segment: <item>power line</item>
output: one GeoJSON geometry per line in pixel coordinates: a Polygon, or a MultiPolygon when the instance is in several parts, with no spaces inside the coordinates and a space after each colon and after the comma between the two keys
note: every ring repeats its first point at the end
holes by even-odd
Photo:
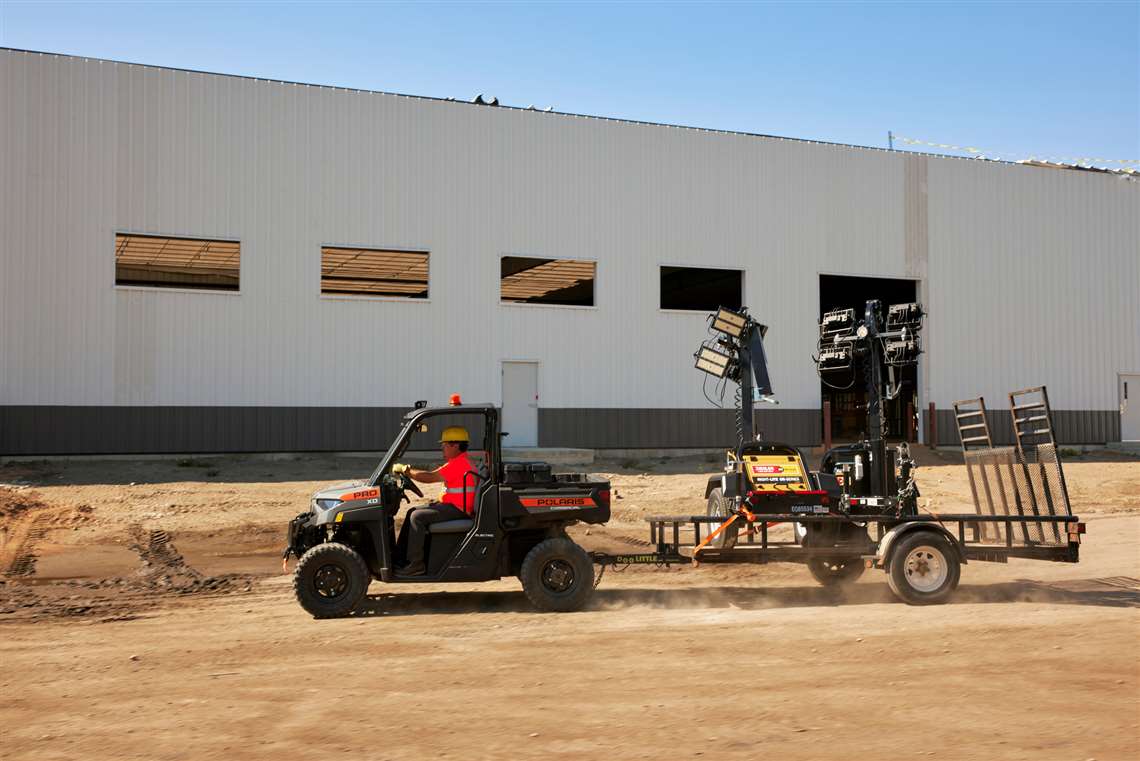
{"type": "Polygon", "coordinates": [[[1026,161],[1045,161],[1057,163],[1070,163],[1083,165],[1104,164],[1114,164],[1122,166],[1135,166],[1140,165],[1140,159],[1111,159],[1099,157],[1049,156],[1043,156],[1022,152],[994,151],[974,146],[933,142],[894,134],[889,132],[889,138],[893,141],[898,141],[904,144],[930,147],[967,153],[978,158],[1000,157],[1026,161]]]}

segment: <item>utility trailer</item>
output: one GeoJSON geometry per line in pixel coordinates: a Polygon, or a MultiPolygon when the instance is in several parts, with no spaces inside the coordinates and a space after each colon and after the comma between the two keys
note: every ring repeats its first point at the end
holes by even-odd
{"type": "Polygon", "coordinates": [[[771,393],[762,342],[766,329],[747,314],[722,308],[709,318],[711,338],[696,353],[696,367],[716,378],[739,383],[739,446],[727,453],[725,471],[708,479],[706,515],[649,516],[651,552],[627,554],[591,553],[601,567],[633,564],[798,562],[806,564],[816,580],[827,587],[853,582],[869,567],[885,570],[891,590],[907,604],[944,603],[959,585],[961,566],[971,561],[1004,562],[1013,557],[1076,563],[1085,524],[1072,515],[1046,389],[1038,386],[1009,394],[1014,446],[994,447],[990,431],[990,414],[981,398],[953,404],[976,513],[936,514],[919,509],[914,463],[906,443],[888,449],[882,435],[881,401],[898,395],[894,369],[918,361],[922,311],[918,304],[893,305],[884,320],[880,303],[868,302],[861,322],[850,309],[827,314],[821,321],[817,361],[821,375],[850,371],[853,377],[861,365],[868,401],[868,435],[863,441],[826,451],[819,471],[807,471],[802,453],[793,446],[765,441],[755,433],[752,402],[769,400],[771,393]],[[784,523],[793,525],[792,539],[773,539],[769,530],[784,523]]]}
{"type": "Polygon", "coordinates": [[[901,517],[890,514],[849,516],[836,514],[822,515],[780,514],[757,516],[755,521],[748,521],[745,540],[730,547],[708,547],[706,541],[727,522],[722,516],[649,516],[651,552],[620,555],[592,552],[594,562],[604,567],[637,564],[762,564],[776,562],[806,563],[813,568],[813,561],[841,572],[828,575],[812,573],[825,587],[854,582],[867,567],[885,570],[890,588],[901,600],[914,605],[944,603],[958,586],[962,566],[970,561],[1007,562],[1010,557],[1073,563],[1079,562],[1080,536],[1086,528],[1077,516],[944,514],[901,517]],[[816,528],[856,526],[868,530],[867,541],[840,546],[805,547],[793,540],[771,540],[770,528],[785,523],[806,525],[816,528]],[[1060,535],[1062,541],[1031,544],[1014,542],[1015,534],[1029,530],[1060,535]],[[985,534],[999,531],[1007,538],[1003,544],[988,541],[985,534]]]}

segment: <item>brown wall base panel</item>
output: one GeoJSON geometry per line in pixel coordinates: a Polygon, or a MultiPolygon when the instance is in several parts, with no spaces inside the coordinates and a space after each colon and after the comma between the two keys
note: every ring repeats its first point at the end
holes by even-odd
{"type": "MultiPolygon", "coordinates": [[[[594,408],[539,408],[539,445],[590,448],[696,448],[733,446],[736,440],[736,412],[732,410],[710,409],[619,409],[594,408]]],[[[757,425],[766,439],[797,445],[817,445],[821,439],[821,411],[809,409],[785,409],[764,407],[757,411],[757,425]]]]}
{"type": "MultiPolygon", "coordinates": [[[[341,451],[377,451],[386,448],[396,433],[406,408],[340,407],[252,407],[0,406],[0,455],[47,455],[341,451]]],[[[539,410],[539,446],[630,449],[651,448],[707,448],[729,446],[735,441],[735,413],[731,410],[681,409],[544,408],[539,410]]],[[[1115,411],[1058,410],[1053,412],[1059,442],[1069,444],[1099,444],[1120,439],[1119,414],[1115,411]]],[[[818,445],[821,439],[819,410],[765,408],[758,412],[759,426],[767,439],[805,446],[818,445]]],[[[958,445],[952,410],[937,410],[940,445],[958,445]]],[[[1009,414],[994,410],[989,417],[996,444],[1010,443],[1009,414]]],[[[413,444],[413,448],[434,448],[434,430],[413,444]]]]}
{"type": "MultiPolygon", "coordinates": [[[[396,433],[406,408],[310,407],[71,406],[0,406],[0,455],[42,455],[344,451],[375,451],[385,449],[396,433]]],[[[601,448],[688,448],[729,446],[735,439],[734,412],[711,409],[592,409],[539,409],[539,446],[601,448]]],[[[819,442],[819,412],[811,410],[764,410],[759,414],[766,437],[801,445],[819,442]]],[[[412,448],[434,448],[433,431],[412,448]]]]}
{"type": "Polygon", "coordinates": [[[83,406],[0,406],[0,455],[204,453],[295,451],[371,451],[384,449],[395,435],[406,408],[297,407],[83,406]]]}
{"type": "MultiPolygon", "coordinates": [[[[1116,410],[1056,410],[1052,411],[1055,437],[1060,444],[1101,444],[1120,441],[1120,413],[1116,410]]],[[[987,421],[993,443],[998,446],[1013,445],[1013,439],[1011,414],[1008,409],[987,410],[987,421]]],[[[953,409],[937,409],[936,416],[939,446],[960,446],[953,409]]],[[[925,429],[929,415],[928,410],[923,410],[921,422],[925,429]]]]}

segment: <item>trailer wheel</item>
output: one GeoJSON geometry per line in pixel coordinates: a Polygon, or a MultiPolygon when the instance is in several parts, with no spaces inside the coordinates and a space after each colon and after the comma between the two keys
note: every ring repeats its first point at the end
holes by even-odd
{"type": "Polygon", "coordinates": [[[341,543],[330,542],[318,545],[307,551],[299,561],[293,576],[293,584],[295,595],[302,608],[318,619],[340,617],[348,614],[363,598],[371,580],[365,561],[355,550],[341,543]]]}
{"type": "Polygon", "coordinates": [[[937,604],[945,602],[957,587],[960,577],[960,564],[957,551],[944,536],[928,531],[916,531],[900,538],[891,552],[888,573],[888,583],[894,594],[908,604],[916,605],[937,604]]]}
{"type": "Polygon", "coordinates": [[[819,558],[813,558],[807,561],[808,569],[817,582],[826,587],[837,586],[852,583],[862,576],[865,566],[861,558],[838,560],[819,558]]]}
{"type": "MultiPolygon", "coordinates": [[[[844,558],[816,557],[808,559],[807,564],[809,571],[815,580],[825,587],[837,586],[854,582],[863,575],[865,567],[861,557],[850,557],[844,558]]],[[[831,547],[845,539],[850,542],[850,530],[834,526],[825,526],[818,523],[810,524],[795,523],[794,530],[802,526],[802,534],[796,530],[798,542],[803,548],[814,548],[831,547]]]]}
{"type": "Polygon", "coordinates": [[[545,540],[532,548],[524,558],[519,575],[525,595],[537,609],[544,612],[569,612],[581,609],[588,601],[594,590],[594,572],[592,560],[584,550],[570,539],[558,537],[545,540]]]}
{"type": "MultiPolygon", "coordinates": [[[[711,517],[729,517],[733,512],[731,500],[725,497],[721,488],[714,488],[710,493],[708,498],[706,514],[711,517]]],[[[739,527],[737,521],[726,528],[705,546],[717,548],[731,548],[736,545],[739,527]]],[[[717,524],[705,524],[705,528],[710,534],[721,526],[717,524]]]]}

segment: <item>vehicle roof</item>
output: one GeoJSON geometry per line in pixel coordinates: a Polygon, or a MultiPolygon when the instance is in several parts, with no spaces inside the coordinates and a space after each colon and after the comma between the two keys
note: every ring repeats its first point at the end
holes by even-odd
{"type": "Polygon", "coordinates": [[[457,414],[481,412],[496,409],[496,405],[489,403],[483,403],[469,404],[465,403],[461,405],[436,407],[426,407],[411,410],[404,415],[405,420],[418,416],[437,413],[444,414],[457,414]]]}

